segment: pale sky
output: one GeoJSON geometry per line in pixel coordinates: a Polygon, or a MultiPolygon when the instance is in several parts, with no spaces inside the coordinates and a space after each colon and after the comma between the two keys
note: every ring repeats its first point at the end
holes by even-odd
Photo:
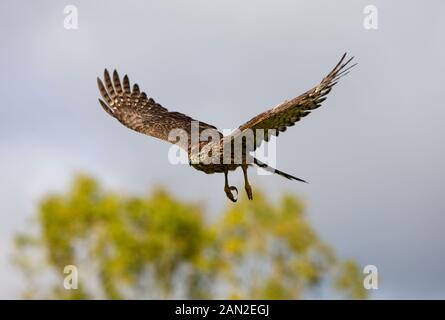
{"type": "MultiPolygon", "coordinates": [[[[234,128],[259,113],[312,87],[332,68],[345,51],[355,56],[359,65],[337,85],[322,106],[278,138],[277,165],[280,169],[310,181],[308,185],[286,180],[278,176],[251,176],[252,188],[263,189],[276,199],[285,191],[301,196],[307,204],[307,215],[322,238],[332,245],[340,256],[354,258],[363,266],[371,264],[378,267],[381,283],[372,298],[445,298],[444,208],[445,108],[442,101],[445,48],[443,40],[445,2],[437,0],[426,3],[418,1],[266,1],[206,0],[126,1],[19,1],[5,0],[0,2],[0,86],[2,100],[0,110],[0,164],[3,170],[0,186],[0,298],[17,298],[26,285],[10,259],[13,233],[29,228],[36,203],[41,196],[68,186],[74,174],[80,171],[95,175],[107,188],[142,193],[161,182],[181,198],[203,201],[215,216],[226,203],[223,175],[206,175],[187,166],[173,166],[167,160],[168,144],[128,130],[106,114],[97,103],[99,94],[96,83],[104,68],[117,69],[163,105],[224,129],[234,128]],[[79,30],[65,30],[63,7],[69,4],[78,7],[79,30]],[[378,10],[378,30],[366,30],[363,26],[364,6],[374,4],[378,10]]],[[[231,182],[242,189],[242,173],[231,174],[231,182]]]]}

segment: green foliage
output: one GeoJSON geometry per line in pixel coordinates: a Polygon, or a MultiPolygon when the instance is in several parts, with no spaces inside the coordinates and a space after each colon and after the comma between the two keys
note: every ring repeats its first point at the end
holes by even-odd
{"type": "Polygon", "coordinates": [[[366,298],[357,264],[350,260],[338,261],[332,249],[320,240],[304,216],[304,208],[300,200],[288,194],[276,204],[270,202],[261,194],[257,192],[254,201],[241,200],[238,204],[229,206],[216,222],[210,223],[205,220],[203,208],[199,205],[177,200],[160,187],[145,197],[127,196],[104,191],[93,178],[79,175],[67,194],[51,195],[42,200],[38,209],[38,221],[39,231],[36,236],[31,232],[16,236],[16,259],[30,282],[29,291],[25,293],[27,297],[80,299],[101,298],[113,299],[136,298],[212,298],[287,299],[305,298],[321,290],[336,297],[340,295],[349,298],[366,298]],[[65,290],[63,286],[63,270],[66,265],[76,265],[79,272],[79,290],[65,290]],[[43,273],[48,274],[43,285],[38,285],[35,280],[43,273]],[[46,291],[49,282],[51,289],[46,291]]]}

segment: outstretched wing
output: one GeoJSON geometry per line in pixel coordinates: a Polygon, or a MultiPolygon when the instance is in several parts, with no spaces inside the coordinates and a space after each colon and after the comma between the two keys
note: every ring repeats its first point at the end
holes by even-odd
{"type": "MultiPolygon", "coordinates": [[[[145,93],[141,92],[138,85],[134,84],[132,89],[127,75],[123,76],[122,85],[116,69],[113,73],[113,81],[105,68],[104,75],[104,84],[101,79],[97,79],[98,86],[103,99],[99,99],[100,104],[106,112],[118,120],[127,127],[138,132],[142,133],[167,141],[175,143],[179,141],[169,141],[169,133],[175,129],[182,129],[188,134],[188,145],[178,145],[189,152],[191,137],[191,129],[192,121],[197,121],[186,115],[178,112],[170,112],[152,99],[147,97],[145,93]]],[[[199,122],[199,132],[209,128],[217,129],[213,126],[203,122],[199,122]]]]}
{"type": "MultiPolygon", "coordinates": [[[[223,144],[227,143],[237,137],[244,134],[246,130],[252,129],[254,136],[257,129],[264,129],[264,140],[268,141],[271,135],[277,135],[278,137],[279,132],[284,132],[288,127],[292,126],[298,121],[309,114],[313,110],[320,107],[321,103],[325,100],[327,95],[342,76],[346,75],[355,64],[349,65],[353,57],[345,61],[346,57],[346,52],[335,67],[317,86],[297,97],[282,103],[274,108],[260,114],[241,126],[232,134],[224,138],[223,144]]],[[[253,150],[261,144],[262,139],[255,139],[253,143],[253,150]]]]}

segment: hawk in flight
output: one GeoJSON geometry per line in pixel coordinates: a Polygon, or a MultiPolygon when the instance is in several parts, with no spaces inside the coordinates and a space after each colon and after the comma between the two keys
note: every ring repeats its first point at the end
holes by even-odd
{"type": "Polygon", "coordinates": [[[252,190],[248,180],[247,170],[249,166],[255,165],[291,180],[306,181],[271,167],[250,155],[264,141],[268,141],[271,135],[276,136],[320,106],[332,88],[342,76],[346,75],[355,64],[350,64],[353,58],[346,59],[345,53],[339,62],[325,78],[317,85],[308,91],[300,95],[254,117],[227,136],[223,136],[214,126],[203,122],[198,122],[185,114],[169,111],[140,90],[137,84],[130,86],[129,78],[125,75],[121,82],[118,73],[114,70],[112,80],[107,70],[104,71],[104,81],[97,79],[99,89],[103,99],[99,99],[100,104],[106,112],[127,127],[141,133],[177,144],[187,152],[190,165],[196,169],[208,173],[225,173],[225,186],[224,190],[228,198],[233,202],[237,201],[238,191],[235,186],[230,186],[228,182],[228,172],[241,167],[244,173],[245,189],[249,199],[253,199],[252,190]],[[217,135],[218,139],[194,142],[191,136],[193,123],[197,124],[197,130],[200,134],[206,130],[213,130],[217,135]],[[175,129],[185,133],[188,138],[185,143],[171,138],[170,133],[175,129]],[[256,135],[250,140],[244,137],[246,132],[259,130],[263,132],[261,136],[256,135]],[[241,137],[240,156],[233,151],[234,141],[241,137]],[[229,150],[230,154],[224,153],[225,149],[229,150]],[[208,161],[215,158],[221,161],[208,161]]]}

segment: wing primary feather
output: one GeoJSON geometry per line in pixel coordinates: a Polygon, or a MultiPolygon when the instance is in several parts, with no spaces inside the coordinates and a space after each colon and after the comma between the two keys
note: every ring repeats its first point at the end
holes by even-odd
{"type": "Polygon", "coordinates": [[[108,94],[107,91],[104,86],[100,78],[97,78],[97,82],[100,92],[102,96],[109,105],[111,105],[112,104],[112,100],[108,94]]]}
{"type": "Polygon", "coordinates": [[[330,74],[332,73],[339,68],[342,64],[347,54],[348,53],[344,53],[340,60],[330,73],[330,74]]]}
{"type": "Polygon", "coordinates": [[[112,109],[110,109],[104,101],[100,99],[98,99],[103,109],[109,114],[114,117],[114,115],[112,111],[112,109]]]}
{"type": "Polygon", "coordinates": [[[131,91],[129,79],[127,75],[125,75],[123,79],[123,83],[124,91],[126,94],[131,94],[131,91]]]}
{"type": "Polygon", "coordinates": [[[336,76],[337,77],[342,76],[344,74],[349,73],[350,70],[357,65],[359,64],[357,63],[355,63],[351,65],[344,69],[338,70],[341,71],[337,73],[336,76]]]}
{"type": "Polygon", "coordinates": [[[112,99],[113,101],[116,97],[116,93],[111,80],[109,73],[107,69],[105,69],[104,72],[104,76],[105,84],[106,88],[112,99]]]}
{"type": "Polygon", "coordinates": [[[113,75],[113,82],[116,92],[118,96],[122,94],[122,88],[119,77],[117,70],[114,70],[113,75]]]}

